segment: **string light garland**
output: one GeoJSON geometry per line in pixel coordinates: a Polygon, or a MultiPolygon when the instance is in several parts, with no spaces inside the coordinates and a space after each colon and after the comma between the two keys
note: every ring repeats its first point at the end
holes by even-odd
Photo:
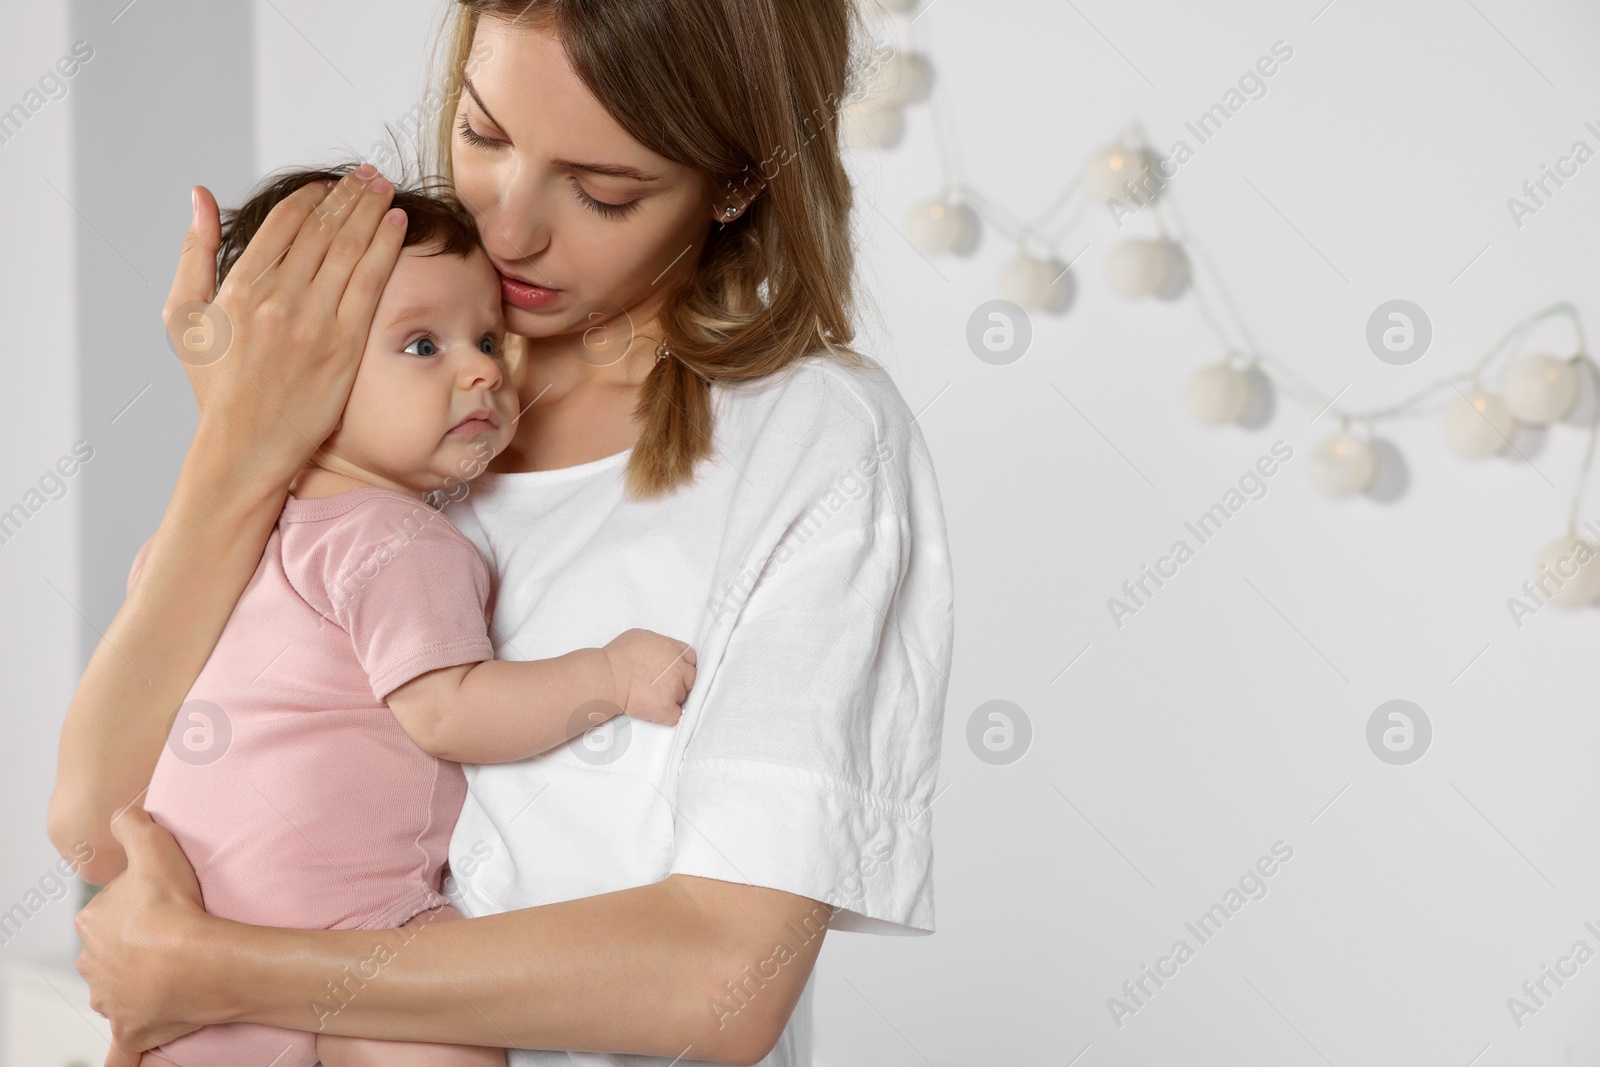
{"type": "Polygon", "coordinates": [[[1302,384],[1284,363],[1233,339],[1248,332],[1227,329],[1208,296],[1171,214],[1168,161],[1152,151],[1138,122],[1089,155],[1080,171],[1043,210],[1027,221],[968,183],[936,67],[928,53],[920,0],[877,0],[887,14],[905,18],[905,48],[891,48],[869,77],[864,93],[845,109],[845,143],[862,150],[893,148],[905,136],[907,107],[928,107],[942,182],[935,195],[912,206],[905,220],[904,235],[924,256],[973,256],[989,230],[1015,245],[997,278],[999,294],[1029,312],[1063,315],[1075,301],[1074,266],[1086,251],[1064,263],[1057,250],[1090,208],[1105,208],[1118,220],[1146,215],[1155,236],[1123,238],[1105,253],[1104,266],[1108,287],[1124,299],[1173,301],[1188,293],[1223,352],[1223,359],[1194,371],[1183,395],[1190,414],[1204,426],[1250,425],[1251,413],[1270,410],[1273,394],[1282,394],[1313,411],[1312,422],[1329,414],[1339,427],[1312,447],[1305,468],[1313,487],[1330,499],[1347,498],[1373,490],[1383,464],[1370,428],[1442,395],[1441,436],[1448,449],[1465,460],[1479,461],[1517,449],[1515,439],[1524,427],[1544,428],[1567,420],[1587,392],[1587,441],[1568,509],[1565,532],[1536,553],[1528,592],[1535,604],[1580,607],[1600,600],[1600,545],[1578,534],[1579,510],[1600,433],[1600,369],[1590,357],[1581,317],[1573,304],[1560,300],[1515,322],[1470,368],[1440,378],[1398,402],[1364,410],[1347,410],[1302,384]],[[1574,336],[1572,354],[1520,353],[1518,347],[1533,327],[1551,318],[1567,318],[1574,336]],[[1490,369],[1515,352],[1494,381],[1490,369]]]}

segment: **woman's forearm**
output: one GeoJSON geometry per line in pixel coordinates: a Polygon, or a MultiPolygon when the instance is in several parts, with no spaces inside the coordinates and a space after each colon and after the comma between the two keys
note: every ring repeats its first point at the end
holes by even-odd
{"type": "Polygon", "coordinates": [[[208,1022],[245,1021],[345,1035],[532,1048],[633,1053],[730,1063],[752,1063],[767,1053],[786,1023],[813,967],[831,911],[813,901],[773,890],[677,875],[647,886],[412,930],[296,931],[218,923],[222,935],[190,946],[191,988],[209,990],[208,1022]]]}
{"type": "Polygon", "coordinates": [[[69,706],[59,746],[57,778],[49,809],[49,838],[64,855],[81,841],[93,847],[93,859],[79,870],[86,880],[100,885],[124,869],[125,857],[108,829],[112,818],[146,789],[176,713],[211,652],[239,596],[254,572],[288,487],[239,469],[203,430],[197,432],[135,585],[95,649],[69,706]]]}

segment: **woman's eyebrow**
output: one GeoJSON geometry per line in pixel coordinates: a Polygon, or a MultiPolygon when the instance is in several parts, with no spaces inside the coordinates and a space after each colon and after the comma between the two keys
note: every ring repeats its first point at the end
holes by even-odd
{"type": "Polygon", "coordinates": [[[585,163],[562,159],[552,160],[555,165],[602,175],[622,177],[642,182],[653,182],[661,180],[659,176],[650,174],[629,166],[617,164],[585,163]]]}
{"type": "MultiPolygon", "coordinates": [[[[627,178],[642,182],[653,182],[661,180],[660,176],[651,174],[630,166],[618,164],[586,163],[563,159],[552,160],[555,165],[602,175],[627,178]]],[[[485,105],[469,77],[463,74],[462,80],[464,87],[483,113],[495,127],[503,131],[505,127],[496,119],[485,105]]]]}
{"type": "Polygon", "coordinates": [[[499,129],[504,130],[504,128],[492,114],[482,100],[471,80],[467,75],[463,74],[462,79],[464,87],[486,116],[499,129]]]}

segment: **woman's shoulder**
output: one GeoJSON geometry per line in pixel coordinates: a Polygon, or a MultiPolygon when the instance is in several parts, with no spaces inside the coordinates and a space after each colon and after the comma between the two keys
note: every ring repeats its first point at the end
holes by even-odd
{"type": "Polygon", "coordinates": [[[915,429],[911,412],[893,378],[882,365],[865,355],[856,366],[821,350],[798,359],[761,379],[719,385],[719,415],[728,434],[745,438],[772,438],[811,450],[845,449],[857,452],[887,437],[898,438],[915,429]]]}
{"type": "Polygon", "coordinates": [[[852,479],[860,480],[893,511],[905,508],[909,498],[921,494],[932,470],[925,441],[910,409],[888,370],[867,356],[854,366],[825,352],[807,356],[770,375],[723,389],[716,430],[723,450],[744,472],[759,471],[755,484],[769,487],[766,491],[805,500],[835,491],[843,479],[849,491],[852,479]]]}
{"type": "Polygon", "coordinates": [[[884,367],[869,355],[859,354],[859,364],[851,363],[820,348],[793,360],[777,370],[762,377],[739,381],[725,381],[717,383],[717,389],[742,403],[754,403],[793,391],[795,387],[830,379],[859,382],[862,388],[870,390],[885,387],[894,390],[893,383],[884,367]]]}

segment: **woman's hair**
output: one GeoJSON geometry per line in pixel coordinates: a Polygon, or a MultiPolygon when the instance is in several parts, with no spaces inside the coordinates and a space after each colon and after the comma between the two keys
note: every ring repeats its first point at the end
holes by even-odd
{"type": "MultiPolygon", "coordinates": [[[[440,245],[433,254],[447,253],[465,257],[480,245],[474,217],[455,200],[447,182],[431,178],[402,188],[397,182],[391,206],[404,209],[408,223],[402,247],[440,245]]],[[[240,207],[221,210],[222,235],[218,255],[218,287],[263,223],[273,207],[298,189],[319,181],[339,181],[360,161],[322,169],[301,168],[277,171],[262,181],[240,207]]]]}
{"type": "Polygon", "coordinates": [[[714,223],[693,274],[667,296],[659,323],[673,357],[655,362],[633,414],[644,426],[626,472],[628,491],[638,498],[663,494],[692,479],[695,465],[711,452],[711,383],[760,379],[819,349],[854,367],[864,362],[850,345],[855,335],[854,250],[850,222],[854,193],[840,154],[838,117],[852,91],[851,45],[866,38],[854,0],[456,0],[448,17],[445,89],[438,118],[435,171],[450,179],[454,120],[478,22],[486,16],[554,30],[579,78],[626,131],[649,150],[703,174],[717,206],[753,202],[731,223],[714,223]]]}

